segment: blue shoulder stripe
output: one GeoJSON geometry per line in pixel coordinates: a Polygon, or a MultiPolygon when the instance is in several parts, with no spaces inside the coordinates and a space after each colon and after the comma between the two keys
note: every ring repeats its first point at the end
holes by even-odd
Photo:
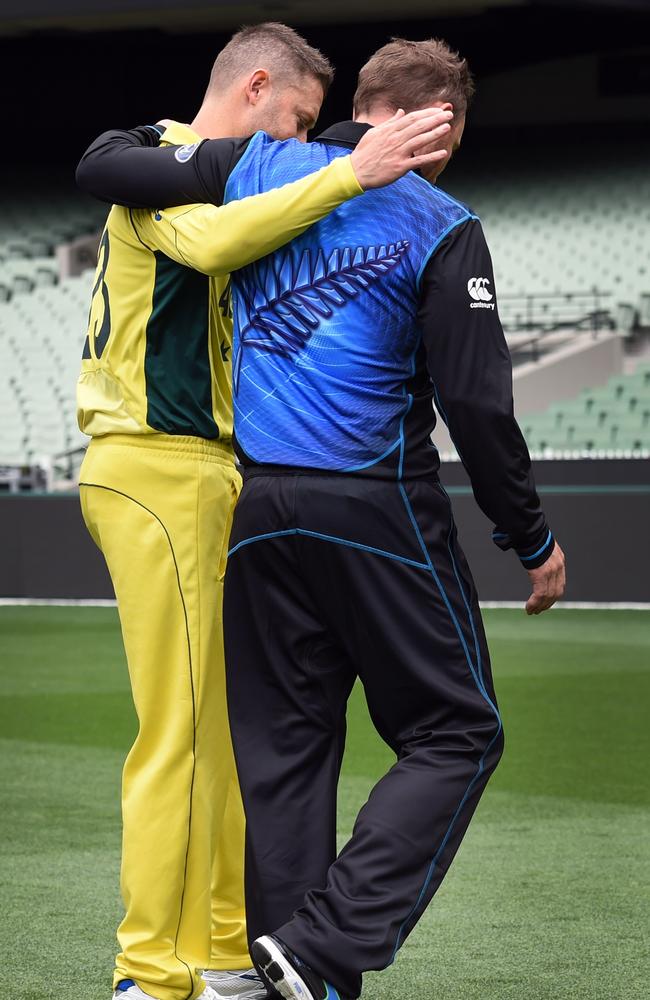
{"type": "Polygon", "coordinates": [[[459,226],[470,220],[478,220],[478,217],[465,209],[465,214],[448,225],[438,237],[433,245],[425,256],[423,260],[417,275],[416,282],[418,290],[419,290],[423,273],[431,258],[442,242],[450,232],[459,226]]]}
{"type": "Polygon", "coordinates": [[[245,151],[236,164],[229,176],[225,187],[224,196],[224,204],[238,199],[236,194],[233,189],[237,181],[238,175],[248,161],[258,150],[268,137],[265,132],[257,131],[252,137],[245,151]]]}

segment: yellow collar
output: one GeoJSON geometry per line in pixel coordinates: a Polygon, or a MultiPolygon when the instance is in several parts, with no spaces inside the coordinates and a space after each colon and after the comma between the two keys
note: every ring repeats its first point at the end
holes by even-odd
{"type": "Polygon", "coordinates": [[[201,137],[191,129],[189,125],[177,122],[172,122],[166,129],[161,138],[161,143],[173,145],[187,145],[202,141],[201,137]]]}

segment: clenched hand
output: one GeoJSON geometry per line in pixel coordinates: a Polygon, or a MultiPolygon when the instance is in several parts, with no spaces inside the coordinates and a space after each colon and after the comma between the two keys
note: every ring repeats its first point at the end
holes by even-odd
{"type": "Polygon", "coordinates": [[[557,542],[549,559],[539,567],[527,571],[532,584],[533,590],[526,604],[525,609],[528,615],[539,614],[549,609],[564,593],[566,580],[565,569],[565,558],[563,552],[557,542]]]}

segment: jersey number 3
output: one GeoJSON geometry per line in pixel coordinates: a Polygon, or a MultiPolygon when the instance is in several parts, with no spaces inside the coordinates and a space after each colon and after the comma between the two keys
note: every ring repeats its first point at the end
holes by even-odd
{"type": "Polygon", "coordinates": [[[90,316],[92,316],[97,306],[96,297],[101,294],[102,305],[101,314],[101,325],[98,317],[96,320],[86,339],[83,352],[83,358],[88,360],[92,357],[90,347],[90,338],[92,334],[94,345],[94,354],[97,359],[101,358],[110,334],[111,322],[109,295],[105,280],[110,250],[108,231],[106,230],[103,235],[99,246],[98,259],[102,261],[92,293],[90,316]]]}

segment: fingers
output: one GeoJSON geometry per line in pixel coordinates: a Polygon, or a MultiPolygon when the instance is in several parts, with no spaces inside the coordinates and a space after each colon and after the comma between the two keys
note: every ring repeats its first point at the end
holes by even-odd
{"type": "Polygon", "coordinates": [[[448,154],[447,150],[442,149],[411,157],[408,162],[408,169],[418,169],[423,166],[432,163],[439,162],[447,158],[448,154]]]}
{"type": "Polygon", "coordinates": [[[525,610],[528,615],[537,615],[549,609],[556,601],[558,597],[553,597],[548,594],[537,593],[533,592],[527,601],[525,610]]]}
{"type": "Polygon", "coordinates": [[[444,123],[437,127],[417,135],[407,141],[403,142],[401,147],[406,153],[415,155],[418,150],[424,151],[426,147],[433,146],[440,142],[446,136],[450,130],[450,124],[444,123]]]}
{"type": "Polygon", "coordinates": [[[541,596],[533,592],[527,601],[525,606],[526,614],[530,616],[540,613],[542,601],[541,596]]]}
{"type": "MultiPolygon", "coordinates": [[[[416,131],[420,130],[422,126],[422,122],[428,119],[434,119],[438,122],[453,120],[453,112],[434,107],[431,107],[404,114],[395,127],[396,131],[401,131],[412,130],[416,131]]],[[[394,121],[394,117],[387,121],[394,121]]],[[[385,122],[381,127],[385,126],[388,122],[385,122]]]]}
{"type": "Polygon", "coordinates": [[[374,138],[386,142],[393,141],[400,145],[413,138],[436,128],[444,124],[449,126],[453,119],[453,113],[439,109],[426,109],[406,115],[397,114],[371,130],[374,138]]]}
{"type": "Polygon", "coordinates": [[[429,112],[420,118],[408,124],[404,125],[405,118],[393,128],[397,136],[402,142],[406,142],[425,133],[427,133],[438,128],[443,128],[445,132],[450,131],[453,115],[449,112],[438,111],[434,113],[429,112]]]}
{"type": "Polygon", "coordinates": [[[561,595],[550,576],[546,589],[542,591],[534,591],[526,605],[526,610],[528,614],[539,614],[549,609],[554,605],[561,595]]]}
{"type": "Polygon", "coordinates": [[[526,604],[526,613],[530,615],[539,614],[551,608],[563,595],[565,588],[565,573],[563,562],[557,569],[549,573],[545,581],[534,589],[526,604]]]}
{"type": "Polygon", "coordinates": [[[449,155],[447,151],[434,148],[444,141],[451,127],[450,122],[453,116],[448,109],[428,108],[407,115],[399,111],[389,120],[367,132],[362,138],[353,155],[353,163],[360,185],[365,189],[384,185],[402,176],[408,171],[443,161],[449,155]]]}

